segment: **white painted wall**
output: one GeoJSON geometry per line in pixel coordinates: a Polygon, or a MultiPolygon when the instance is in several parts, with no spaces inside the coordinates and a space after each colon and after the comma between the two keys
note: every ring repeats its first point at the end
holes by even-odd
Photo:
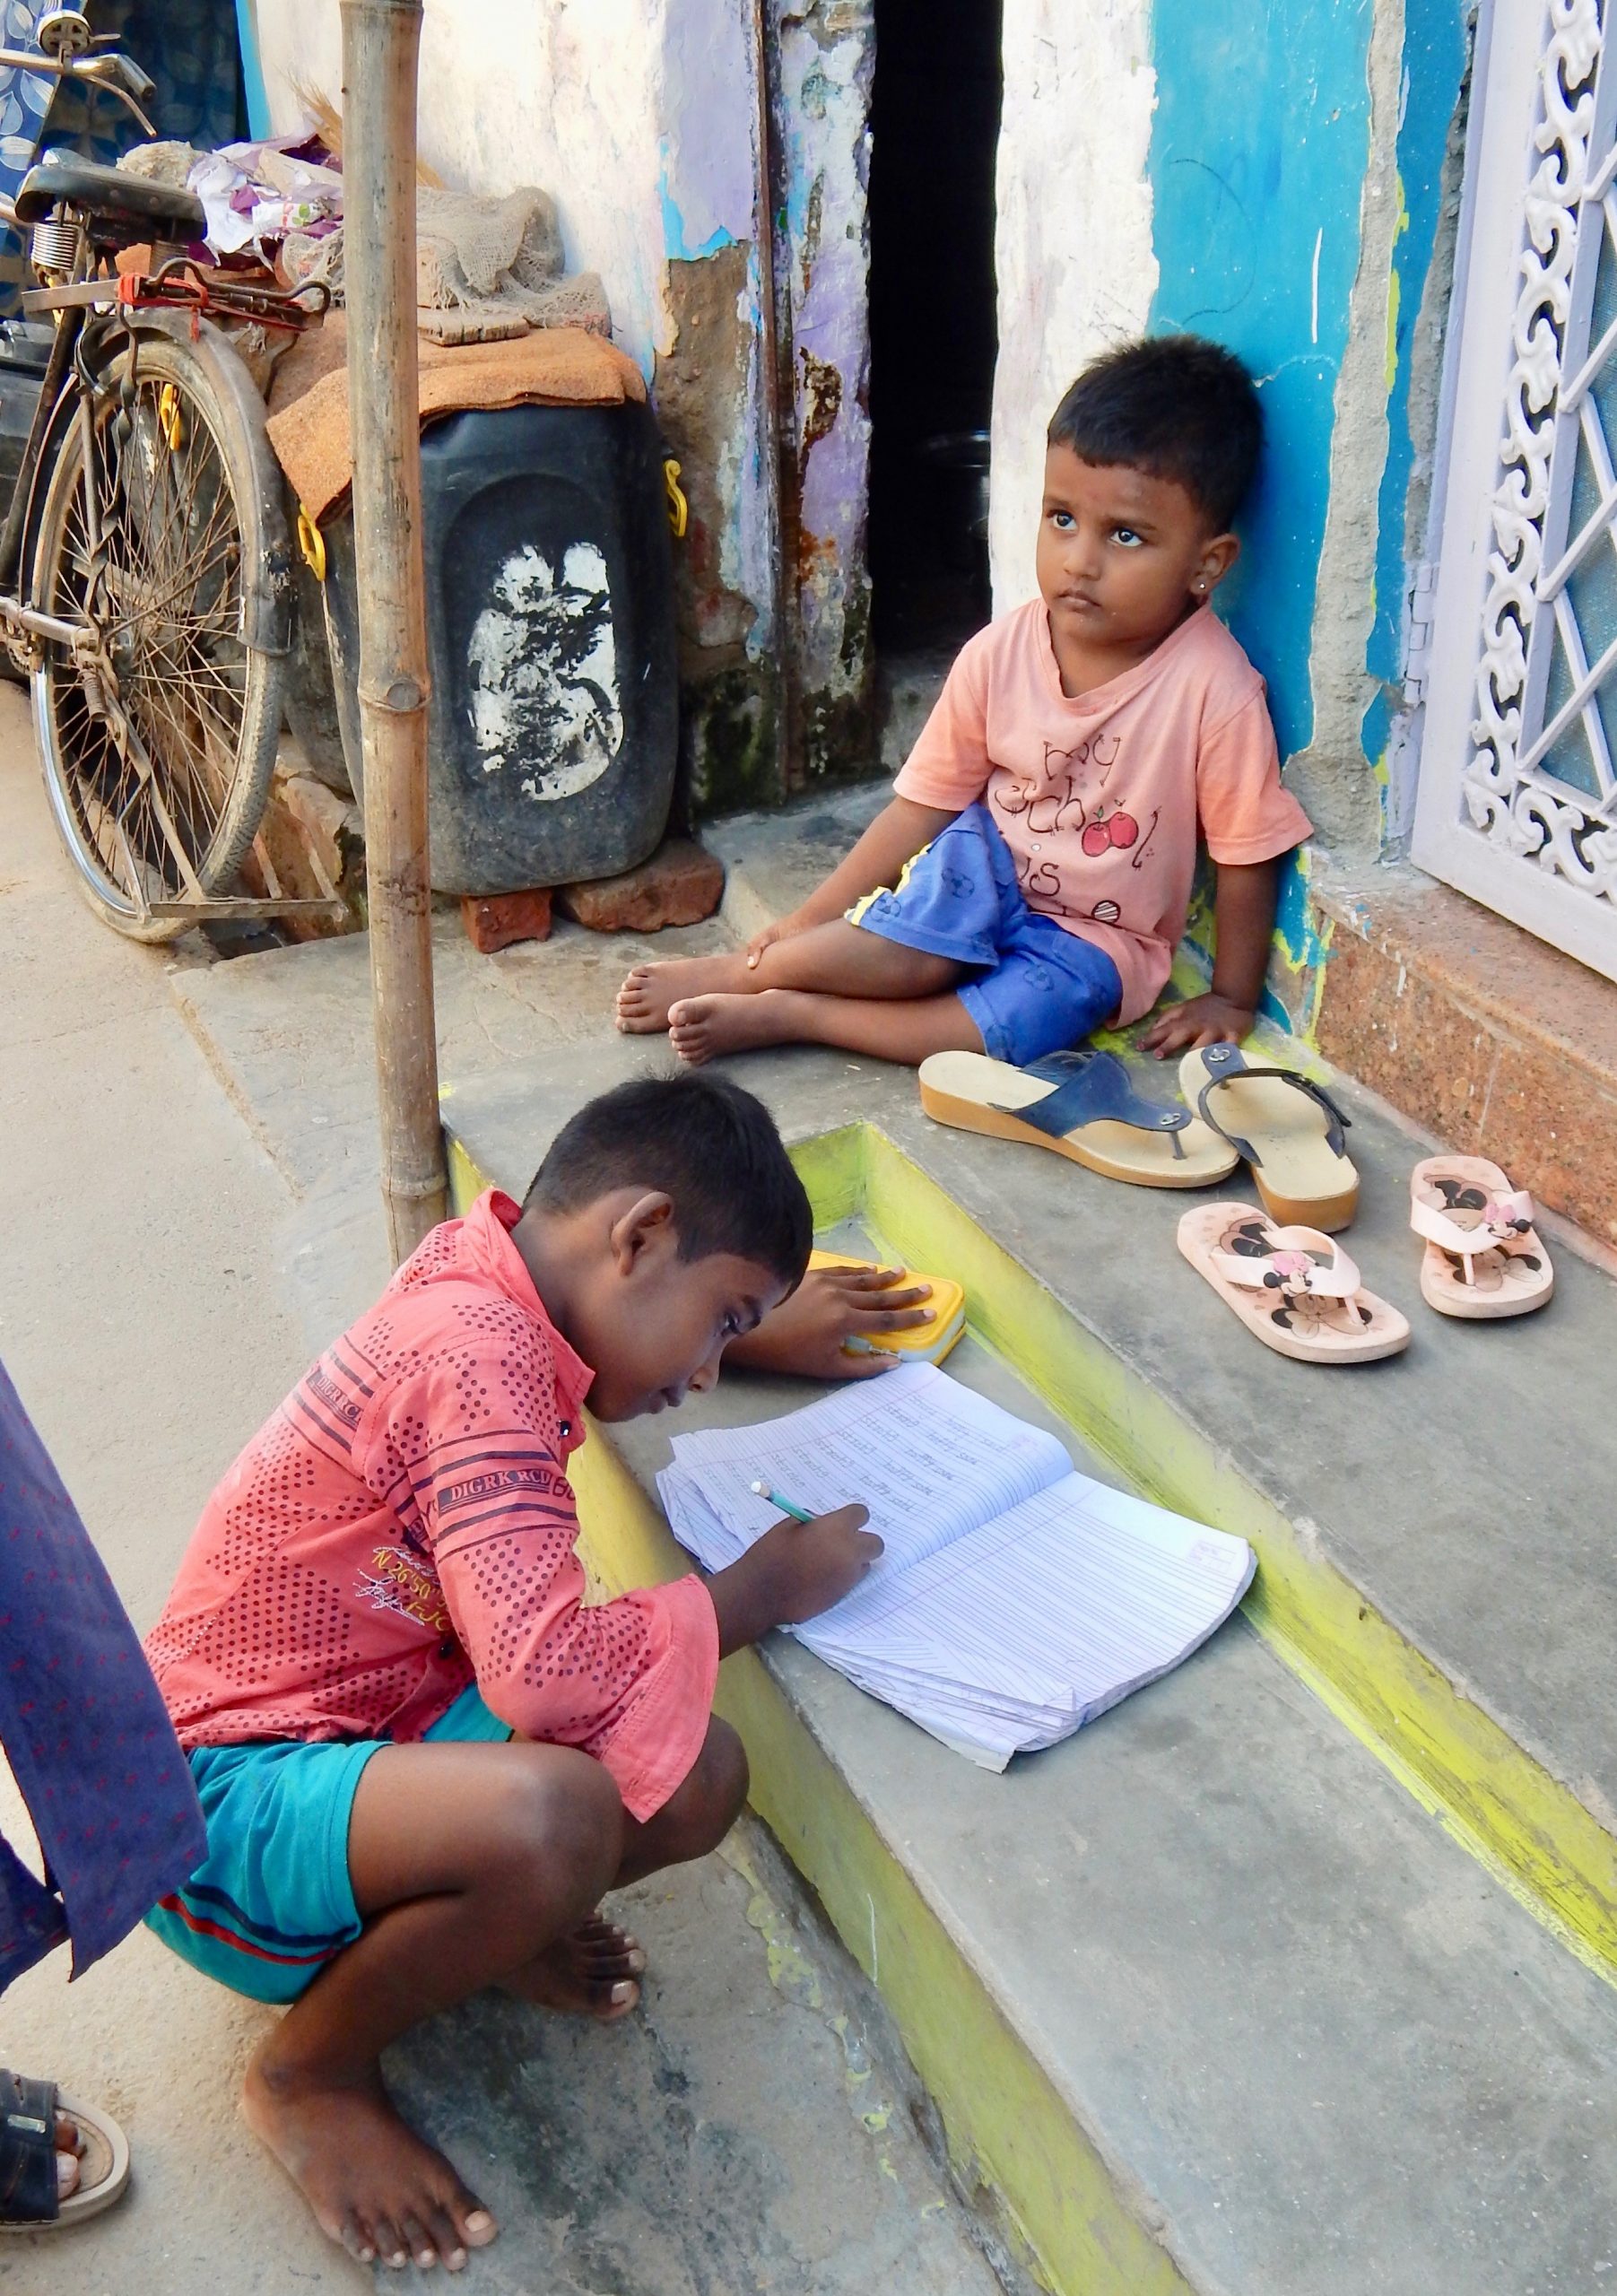
{"type": "MultiPolygon", "coordinates": [[[[556,198],[569,269],[597,271],[605,283],[616,339],[652,379],[656,360],[675,349],[668,260],[698,258],[728,241],[753,242],[755,98],[748,0],[425,0],[417,115],[421,154],[450,187],[496,193],[535,183],[556,198]]],[[[293,81],[315,86],[340,107],[342,66],[339,0],[259,0],[259,37],[273,118],[278,133],[295,129],[300,117],[293,81]]],[[[720,543],[725,581],[759,606],[753,648],[769,643],[773,549],[758,463],[758,376],[754,371],[730,458],[716,477],[726,519],[720,543]]],[[[756,262],[742,316],[755,346],[759,339],[756,262]]]]}
{"type": "Polygon", "coordinates": [[[996,612],[1035,594],[1034,560],[1048,422],[1065,389],[1085,362],[1109,344],[1143,330],[1157,282],[1147,162],[1156,79],[1150,59],[1150,0],[1004,0],[1004,120],[998,156],[996,254],[1000,345],[992,424],[991,558],[996,612]]]}
{"type": "MultiPolygon", "coordinates": [[[[546,188],[558,201],[569,268],[598,271],[606,284],[617,339],[650,377],[654,357],[673,348],[665,263],[669,253],[693,252],[720,235],[751,238],[752,195],[747,54],[741,0],[425,0],[419,100],[421,155],[450,186],[500,194],[525,182],[546,188]]],[[[275,0],[259,9],[259,34],[273,119],[279,133],[299,124],[294,79],[314,85],[340,105],[341,49],[339,0],[275,0]]]]}

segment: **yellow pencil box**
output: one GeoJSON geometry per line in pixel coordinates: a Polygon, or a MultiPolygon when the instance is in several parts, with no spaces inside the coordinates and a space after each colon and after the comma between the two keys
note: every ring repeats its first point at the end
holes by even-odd
{"type": "MultiPolygon", "coordinates": [[[[906,1269],[896,1289],[922,1283],[931,1286],[927,1321],[871,1339],[856,1338],[845,1344],[845,1352],[862,1353],[876,1352],[899,1353],[909,1361],[935,1363],[942,1361],[962,1335],[965,1323],[965,1292],[961,1283],[906,1269]]],[[[810,1269],[834,1266],[862,1268],[882,1265],[856,1257],[815,1249],[809,1261],[810,1269]]]]}

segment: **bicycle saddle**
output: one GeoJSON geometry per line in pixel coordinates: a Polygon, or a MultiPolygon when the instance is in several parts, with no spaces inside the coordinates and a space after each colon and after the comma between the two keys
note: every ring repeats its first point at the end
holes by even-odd
{"type": "Polygon", "coordinates": [[[201,202],[192,195],[115,168],[87,162],[72,154],[53,150],[26,173],[13,202],[21,222],[30,225],[45,219],[57,203],[66,203],[116,225],[133,240],[154,236],[182,242],[204,239],[207,222],[201,202]]]}

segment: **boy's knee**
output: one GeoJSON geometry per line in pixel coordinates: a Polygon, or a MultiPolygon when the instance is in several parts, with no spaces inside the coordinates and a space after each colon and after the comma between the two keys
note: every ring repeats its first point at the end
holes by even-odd
{"type": "Polygon", "coordinates": [[[726,1722],[714,1716],[695,1764],[680,1789],[678,1798],[685,1803],[689,1824],[706,1849],[717,1846],[738,1817],[746,1800],[750,1774],[746,1752],[738,1734],[726,1722]]]}
{"type": "Polygon", "coordinates": [[[512,1857],[549,1879],[577,1875],[592,1899],[608,1885],[623,1852],[625,1814],[615,1782],[603,1764],[571,1749],[526,1744],[511,1750],[517,1758],[508,1779],[504,1831],[512,1857]]]}

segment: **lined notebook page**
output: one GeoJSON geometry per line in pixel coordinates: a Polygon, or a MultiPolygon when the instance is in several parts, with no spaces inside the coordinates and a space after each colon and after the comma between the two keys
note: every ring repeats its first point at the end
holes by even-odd
{"type": "Polygon", "coordinates": [[[1178,1517],[1074,1473],[891,1580],[870,1577],[835,1610],[797,1630],[809,1647],[908,1710],[929,1698],[1005,1746],[1051,1743],[1180,1662],[1227,1617],[1249,1584],[1255,1562],[1247,1543],[1178,1517]]]}
{"type": "Polygon", "coordinates": [[[1073,1472],[1064,1446],[929,1367],[913,1367],[845,1389],[773,1423],[680,1437],[658,1483],[674,1534],[710,1570],[732,1561],[778,1518],[748,1486],[756,1476],[816,1512],[862,1499],[888,1550],[864,1581],[834,1609],[790,1631],[830,1665],[976,1761],[1001,1770],[1013,1752],[1050,1745],[1183,1660],[1226,1619],[1249,1584],[1255,1561],[1246,1543],[1073,1472]]]}
{"type": "Polygon", "coordinates": [[[727,1563],[778,1518],[778,1510],[749,1489],[756,1478],[816,1515],[856,1500],[870,1509],[870,1527],[884,1539],[885,1553],[873,1578],[885,1579],[1072,1472],[1068,1454],[1056,1438],[1020,1420],[930,1365],[906,1366],[839,1390],[796,1413],[761,1426],[699,1431],[674,1439],[674,1467],[658,1477],[665,1505],[678,1532],[694,1489],[726,1549],[712,1560],[727,1563]]]}

